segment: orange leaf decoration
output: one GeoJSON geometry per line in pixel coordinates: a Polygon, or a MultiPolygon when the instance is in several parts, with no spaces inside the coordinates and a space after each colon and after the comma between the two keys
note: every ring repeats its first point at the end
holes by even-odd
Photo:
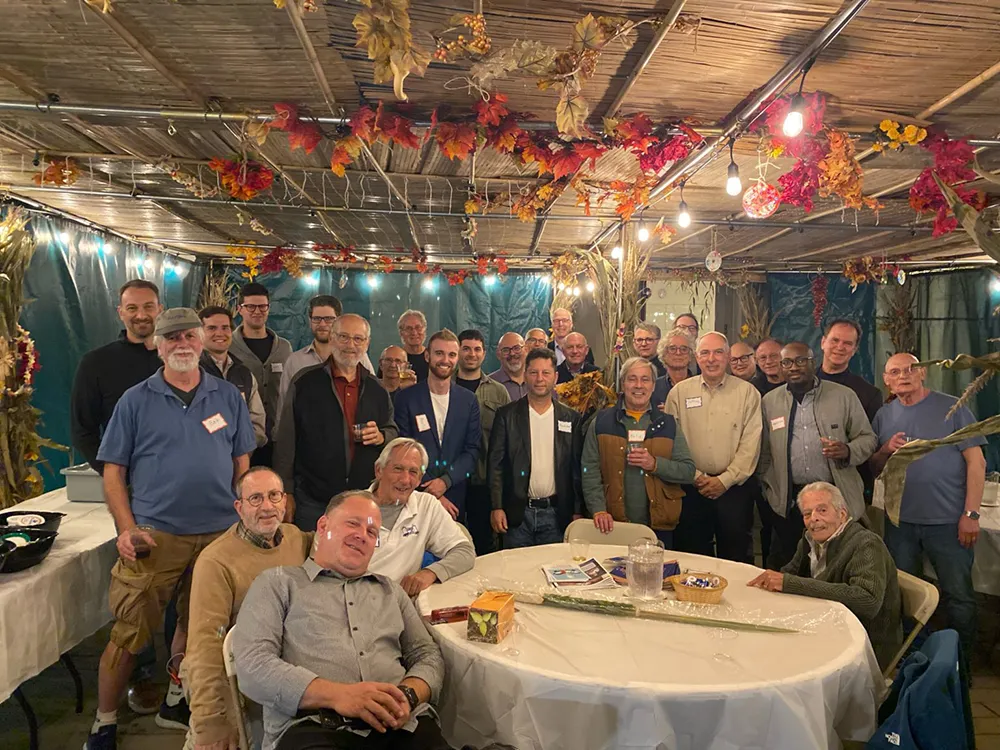
{"type": "Polygon", "coordinates": [[[44,170],[33,177],[34,184],[39,185],[70,186],[78,180],[79,170],[75,161],[68,157],[60,160],[50,160],[44,170]]]}
{"type": "Polygon", "coordinates": [[[551,170],[554,178],[559,179],[573,174],[577,171],[584,161],[584,157],[579,154],[574,148],[567,147],[555,152],[554,151],[551,161],[551,170]]]}
{"type": "Polygon", "coordinates": [[[500,93],[493,93],[488,101],[478,100],[474,106],[477,116],[477,120],[480,125],[487,126],[499,126],[501,122],[510,112],[505,105],[507,97],[500,93]]]}
{"type": "Polygon", "coordinates": [[[519,126],[515,115],[507,115],[496,128],[489,128],[487,136],[487,144],[491,146],[502,153],[508,154],[513,152],[517,144],[519,136],[523,132],[519,126]]]}
{"type": "Polygon", "coordinates": [[[289,128],[288,135],[288,142],[290,150],[295,150],[301,147],[307,154],[311,154],[322,139],[322,134],[318,127],[314,124],[297,121],[294,126],[289,128]]]}
{"type": "Polygon", "coordinates": [[[419,148],[420,142],[411,129],[413,125],[412,121],[393,112],[385,110],[380,101],[375,118],[375,128],[380,139],[387,143],[393,141],[404,147],[414,149],[419,148]]]}
{"type": "Polygon", "coordinates": [[[274,105],[274,108],[277,113],[277,117],[270,121],[270,126],[275,129],[282,130],[287,130],[289,125],[298,121],[298,114],[296,106],[289,103],[281,102],[274,105]]]}
{"type": "Polygon", "coordinates": [[[331,157],[331,171],[339,177],[344,177],[346,173],[346,166],[350,165],[353,161],[361,152],[362,142],[358,137],[352,135],[341,139],[336,142],[331,157]]]}
{"type": "Polygon", "coordinates": [[[367,106],[363,106],[352,115],[349,120],[349,124],[352,134],[366,143],[371,144],[375,136],[375,126],[376,114],[374,110],[367,106]]]}
{"type": "Polygon", "coordinates": [[[476,139],[476,132],[473,126],[467,123],[453,123],[445,122],[439,124],[435,137],[442,153],[450,159],[462,161],[475,149],[476,139]]]}

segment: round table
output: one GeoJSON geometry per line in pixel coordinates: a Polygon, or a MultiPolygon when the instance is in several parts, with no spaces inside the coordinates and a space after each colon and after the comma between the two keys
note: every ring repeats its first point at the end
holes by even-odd
{"type": "MultiPolygon", "coordinates": [[[[828,601],[763,591],[744,586],[760,569],[739,563],[669,552],[683,568],[716,572],[729,581],[721,609],[775,616],[773,622],[806,628],[794,634],[750,632],[668,622],[615,617],[518,603],[515,630],[499,645],[468,642],[465,622],[430,626],[446,664],[445,685],[439,702],[443,733],[453,746],[507,743],[521,750],[660,748],[672,750],[798,750],[841,747],[839,739],[867,740],[876,728],[876,687],[881,681],[875,657],[861,623],[842,605],[828,601]]],[[[570,562],[569,544],[559,544],[498,552],[478,558],[474,570],[424,591],[417,602],[423,615],[436,608],[469,604],[480,589],[518,584],[547,591],[541,565],[570,562]]],[[[628,553],[625,547],[591,545],[589,555],[599,560],[628,553]]],[[[624,588],[609,595],[624,596],[624,588]]]]}

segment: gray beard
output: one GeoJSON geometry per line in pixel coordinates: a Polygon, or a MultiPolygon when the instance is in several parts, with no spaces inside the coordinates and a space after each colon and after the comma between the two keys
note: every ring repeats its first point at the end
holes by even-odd
{"type": "Polygon", "coordinates": [[[197,357],[193,357],[189,360],[185,360],[180,356],[176,354],[172,354],[167,357],[167,365],[173,370],[177,372],[190,372],[198,368],[199,362],[197,357]]]}

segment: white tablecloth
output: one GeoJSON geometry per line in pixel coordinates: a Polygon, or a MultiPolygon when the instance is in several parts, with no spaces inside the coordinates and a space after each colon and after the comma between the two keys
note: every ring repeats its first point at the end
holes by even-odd
{"type": "MultiPolygon", "coordinates": [[[[673,750],[797,750],[840,747],[839,739],[867,740],[876,728],[875,689],[879,669],[862,625],[841,604],[747,588],[744,584],[759,571],[751,566],[678,553],[682,568],[715,571],[730,581],[723,603],[744,611],[765,611],[814,623],[808,632],[792,634],[754,633],[656,621],[626,619],[519,603],[515,629],[499,646],[468,642],[465,623],[437,625],[431,628],[446,662],[446,679],[440,707],[444,736],[455,746],[504,742],[523,750],[662,748],[673,750]]],[[[562,544],[501,552],[478,558],[474,571],[423,591],[418,602],[423,615],[435,608],[469,604],[485,581],[509,580],[542,587],[541,565],[569,561],[569,545],[562,544]]],[[[591,545],[590,555],[599,559],[626,553],[626,548],[591,545]]]]}
{"type": "Polygon", "coordinates": [[[975,554],[973,570],[973,584],[976,591],[995,596],[1000,596],[1000,507],[989,507],[984,505],[980,509],[980,534],[975,547],[975,554]]]}
{"type": "Polygon", "coordinates": [[[51,551],[41,564],[17,573],[0,575],[0,701],[5,701],[19,685],[58,661],[62,655],[98,630],[111,619],[108,603],[109,572],[117,556],[113,521],[104,504],[72,503],[67,500],[65,490],[61,488],[15,507],[66,513],[51,551]]]}

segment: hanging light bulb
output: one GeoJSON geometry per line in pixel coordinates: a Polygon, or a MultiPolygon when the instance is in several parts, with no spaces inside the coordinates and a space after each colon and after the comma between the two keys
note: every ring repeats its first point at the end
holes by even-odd
{"type": "Polygon", "coordinates": [[[320,280],[320,273],[317,269],[310,274],[302,276],[302,283],[307,286],[315,288],[319,286],[320,280]]]}
{"type": "Polygon", "coordinates": [[[593,281],[588,281],[586,285],[586,289],[588,293],[593,293],[595,290],[595,285],[593,281]]]}
{"type": "Polygon", "coordinates": [[[572,290],[572,295],[575,297],[579,297],[581,293],[581,290],[579,286],[574,286],[572,290]]]}
{"type": "Polygon", "coordinates": [[[735,138],[732,138],[729,145],[730,151],[730,163],[728,167],[727,173],[726,192],[731,196],[739,196],[743,189],[738,166],[735,162],[733,153],[735,138]]]}
{"type": "Polygon", "coordinates": [[[434,278],[429,275],[423,279],[422,284],[423,289],[427,291],[434,291],[436,286],[434,278]]]}
{"type": "Polygon", "coordinates": [[[380,281],[377,274],[369,273],[366,279],[369,288],[374,289],[378,288],[380,281]]]}
{"type": "Polygon", "coordinates": [[[648,229],[645,224],[641,224],[637,232],[637,238],[639,242],[645,242],[649,240],[650,234],[648,229]]]}
{"type": "Polygon", "coordinates": [[[68,245],[70,237],[69,233],[65,231],[59,233],[59,237],[61,241],[64,245],[68,245]]]}
{"type": "Polygon", "coordinates": [[[799,136],[803,130],[804,124],[803,112],[805,104],[804,98],[800,92],[792,97],[789,110],[784,121],[782,129],[783,134],[787,137],[793,138],[799,136]]]}
{"type": "Polygon", "coordinates": [[[566,287],[565,283],[563,282],[558,282],[557,287],[557,291],[563,291],[566,287]]]}
{"type": "Polygon", "coordinates": [[[620,260],[622,257],[622,246],[615,246],[611,252],[611,258],[615,260],[620,260]]]}
{"type": "Polygon", "coordinates": [[[545,273],[540,275],[539,278],[542,283],[546,285],[550,285],[552,281],[552,278],[550,274],[545,273]]]}
{"type": "Polygon", "coordinates": [[[487,275],[483,278],[483,285],[487,287],[491,287],[496,284],[497,279],[496,275],[491,273],[487,275]]]}
{"type": "Polygon", "coordinates": [[[686,202],[683,197],[684,186],[682,182],[680,189],[680,202],[678,207],[679,211],[677,218],[677,223],[679,227],[686,228],[690,226],[691,222],[691,216],[686,202]]]}

